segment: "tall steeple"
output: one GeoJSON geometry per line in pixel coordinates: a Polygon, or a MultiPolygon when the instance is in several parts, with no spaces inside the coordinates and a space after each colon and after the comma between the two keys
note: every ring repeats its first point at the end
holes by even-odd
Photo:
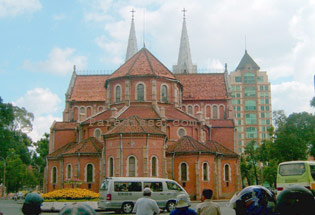
{"type": "Polygon", "coordinates": [[[180,47],[179,52],[177,65],[173,65],[173,71],[175,74],[186,73],[197,73],[197,66],[195,65],[193,65],[191,55],[189,41],[186,25],[186,20],[185,13],[187,10],[186,11],[184,7],[183,11],[183,22],[181,36],[180,47]]]}
{"type": "Polygon", "coordinates": [[[127,49],[125,61],[129,60],[132,56],[138,52],[136,36],[135,30],[134,19],[134,10],[133,8],[130,12],[132,13],[132,18],[130,30],[129,36],[127,49]]]}

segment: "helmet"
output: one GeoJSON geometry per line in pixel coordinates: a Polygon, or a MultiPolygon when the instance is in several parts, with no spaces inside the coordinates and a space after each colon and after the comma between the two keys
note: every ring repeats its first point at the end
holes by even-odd
{"type": "Polygon", "coordinates": [[[256,186],[249,186],[245,188],[239,192],[234,195],[228,204],[228,206],[234,209],[235,210],[237,215],[273,215],[275,212],[275,196],[271,191],[266,188],[262,186],[254,185],[256,186]]]}
{"type": "Polygon", "coordinates": [[[277,210],[280,215],[292,215],[290,214],[299,215],[303,215],[314,214],[315,207],[315,203],[314,196],[311,191],[307,189],[304,187],[298,185],[294,185],[287,188],[280,193],[277,198],[276,205],[277,210]]]}

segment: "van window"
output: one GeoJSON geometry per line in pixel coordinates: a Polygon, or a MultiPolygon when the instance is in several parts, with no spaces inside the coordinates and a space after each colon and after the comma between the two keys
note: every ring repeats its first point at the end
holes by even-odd
{"type": "Polygon", "coordinates": [[[311,175],[314,181],[315,179],[315,165],[310,165],[310,169],[311,175]]]}
{"type": "Polygon", "coordinates": [[[154,192],[161,192],[163,191],[162,182],[144,182],[144,187],[148,187],[154,192]]]}
{"type": "Polygon", "coordinates": [[[114,190],[117,192],[140,192],[142,191],[141,186],[141,182],[115,182],[114,185],[114,190]]]}
{"type": "Polygon", "coordinates": [[[282,176],[286,176],[301,175],[305,172],[305,167],[304,163],[293,163],[291,164],[286,164],[280,165],[279,170],[280,175],[282,176]]]}
{"type": "Polygon", "coordinates": [[[171,190],[182,191],[182,190],[177,184],[173,182],[168,181],[166,182],[168,190],[171,190]]]}
{"type": "Polygon", "coordinates": [[[108,181],[104,181],[102,184],[100,189],[106,191],[108,190],[108,181]]]}

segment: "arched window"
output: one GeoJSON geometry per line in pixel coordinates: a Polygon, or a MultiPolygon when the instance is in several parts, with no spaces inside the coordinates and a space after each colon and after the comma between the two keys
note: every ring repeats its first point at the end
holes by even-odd
{"type": "Polygon", "coordinates": [[[129,169],[128,172],[128,176],[133,177],[137,176],[136,175],[136,160],[134,156],[130,156],[128,161],[128,165],[129,169]]]}
{"type": "Polygon", "coordinates": [[[118,84],[115,88],[115,102],[117,103],[121,101],[121,88],[118,84]]]}
{"type": "Polygon", "coordinates": [[[186,135],[186,130],[185,129],[181,127],[181,128],[178,129],[178,137],[180,138],[186,135]]]}
{"type": "Polygon", "coordinates": [[[98,112],[101,112],[105,109],[103,108],[105,107],[101,106],[99,107],[98,108],[98,112]]]}
{"type": "Polygon", "coordinates": [[[53,167],[52,170],[52,183],[55,184],[57,183],[57,167],[53,167]]]}
{"type": "Polygon", "coordinates": [[[141,82],[139,85],[138,83],[136,90],[137,88],[137,95],[136,93],[137,97],[137,101],[144,101],[145,100],[144,95],[144,86],[141,82]]]}
{"type": "Polygon", "coordinates": [[[209,179],[209,178],[208,163],[204,162],[206,163],[203,163],[202,169],[203,173],[202,171],[203,175],[202,173],[203,181],[208,181],[209,179]]]}
{"type": "Polygon", "coordinates": [[[213,116],[212,114],[213,118],[212,116],[213,119],[218,119],[218,110],[217,106],[213,106],[212,110],[213,116]]]}
{"type": "Polygon", "coordinates": [[[94,131],[94,137],[99,140],[101,140],[101,130],[98,128],[97,127],[94,131]]]}
{"type": "Polygon", "coordinates": [[[229,164],[225,164],[224,167],[224,180],[227,182],[231,181],[230,180],[230,168],[229,164]]]}
{"type": "Polygon", "coordinates": [[[67,167],[67,179],[71,179],[72,177],[72,168],[71,164],[68,164],[67,167]]]}
{"type": "Polygon", "coordinates": [[[109,160],[109,170],[108,175],[109,177],[113,177],[114,175],[114,161],[113,157],[110,157],[109,160]]]}
{"type": "Polygon", "coordinates": [[[158,170],[157,169],[157,159],[154,155],[151,160],[151,176],[156,177],[157,175],[158,170]]]}
{"type": "Polygon", "coordinates": [[[193,108],[190,104],[188,107],[188,113],[192,115],[193,115],[193,108]]]}
{"type": "Polygon", "coordinates": [[[86,169],[86,182],[90,183],[88,182],[93,182],[93,177],[94,179],[93,174],[93,165],[91,164],[87,164],[86,169]]]}
{"type": "Polygon", "coordinates": [[[168,89],[166,85],[162,85],[161,90],[161,101],[164,102],[168,102],[168,89]]]}
{"type": "Polygon", "coordinates": [[[86,115],[86,111],[85,107],[80,107],[80,116],[79,117],[80,121],[84,120],[86,115]]]}
{"type": "Polygon", "coordinates": [[[187,178],[188,173],[187,168],[187,164],[185,163],[181,163],[180,166],[180,171],[181,175],[180,173],[181,179],[181,181],[187,181],[188,176],[187,178]]]}

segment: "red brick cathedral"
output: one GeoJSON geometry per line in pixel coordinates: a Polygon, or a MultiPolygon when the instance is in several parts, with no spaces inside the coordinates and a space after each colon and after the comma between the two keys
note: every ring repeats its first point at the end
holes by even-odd
{"type": "Polygon", "coordinates": [[[66,95],[65,108],[62,122],[54,122],[51,127],[48,159],[45,177],[45,192],[73,186],[73,183],[78,183],[80,187],[98,192],[102,180],[108,177],[159,177],[173,179],[180,183],[193,198],[200,199],[202,190],[207,187],[213,189],[215,198],[229,198],[241,187],[239,155],[235,153],[235,130],[228,88],[228,73],[226,68],[225,73],[197,73],[197,66],[192,64],[185,18],[184,19],[177,65],[173,66],[173,73],[165,66],[145,47],[138,51],[134,26],[134,20],[132,20],[125,63],[110,75],[79,75],[74,71],[66,95]]]}

